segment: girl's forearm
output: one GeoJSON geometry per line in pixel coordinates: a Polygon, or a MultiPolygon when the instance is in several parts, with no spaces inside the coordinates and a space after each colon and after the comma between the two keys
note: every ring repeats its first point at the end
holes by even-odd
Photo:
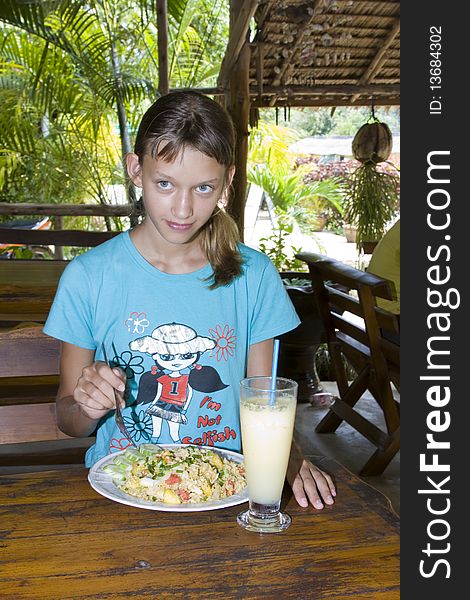
{"type": "Polygon", "coordinates": [[[71,395],[56,400],[56,416],[59,429],[64,433],[73,437],[86,437],[93,433],[98,423],[99,419],[93,419],[88,416],[82,411],[80,406],[71,395]]]}

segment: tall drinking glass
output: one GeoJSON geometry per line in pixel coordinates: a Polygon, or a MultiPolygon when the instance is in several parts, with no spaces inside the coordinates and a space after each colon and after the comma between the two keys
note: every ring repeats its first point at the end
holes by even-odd
{"type": "Polygon", "coordinates": [[[250,377],[242,380],[240,384],[240,410],[241,432],[249,499],[249,508],[238,515],[237,522],[247,530],[263,533],[276,533],[288,528],[292,519],[280,510],[281,495],[286,475],[292,441],[297,398],[297,383],[288,379],[277,377],[272,390],[272,377],[250,377]]]}

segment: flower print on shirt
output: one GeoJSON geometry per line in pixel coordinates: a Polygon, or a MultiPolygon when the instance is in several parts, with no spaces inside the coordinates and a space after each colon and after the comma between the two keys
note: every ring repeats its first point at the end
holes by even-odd
{"type": "Polygon", "coordinates": [[[149,325],[150,323],[145,312],[141,312],[133,311],[126,320],[125,324],[127,328],[130,333],[135,333],[142,334],[149,325]]]}
{"type": "Polygon", "coordinates": [[[218,325],[213,329],[209,329],[209,332],[216,342],[215,348],[211,354],[211,358],[214,354],[218,362],[222,360],[228,361],[229,357],[234,355],[234,353],[236,346],[236,337],[234,334],[234,328],[230,328],[227,324],[224,326],[218,325]]]}
{"type": "Polygon", "coordinates": [[[113,366],[117,366],[124,371],[128,380],[135,378],[135,375],[139,375],[144,372],[143,361],[143,357],[134,355],[129,351],[125,351],[118,355],[113,356],[113,366]]]}
{"type": "Polygon", "coordinates": [[[120,439],[112,437],[110,441],[109,451],[111,452],[116,451],[121,451],[126,449],[131,446],[132,446],[131,442],[126,438],[124,437],[120,439]]]}
{"type": "Polygon", "coordinates": [[[131,409],[130,415],[123,415],[124,423],[133,440],[137,444],[147,443],[151,442],[152,434],[152,420],[151,416],[147,414],[145,410],[141,410],[138,412],[131,409]]]}

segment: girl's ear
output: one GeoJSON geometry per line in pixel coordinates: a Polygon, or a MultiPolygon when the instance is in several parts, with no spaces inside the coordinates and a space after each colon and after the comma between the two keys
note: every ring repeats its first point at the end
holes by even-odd
{"type": "Polygon", "coordinates": [[[142,187],[142,171],[138,156],[134,153],[128,153],[125,158],[126,162],[126,166],[129,177],[134,184],[138,187],[142,187]]]}
{"type": "Polygon", "coordinates": [[[230,167],[227,172],[227,176],[226,187],[229,188],[233,180],[233,179],[235,172],[235,167],[234,165],[230,167]]]}
{"type": "Polygon", "coordinates": [[[225,180],[224,183],[224,187],[221,198],[218,204],[222,207],[225,207],[228,202],[230,186],[231,186],[235,172],[235,166],[232,166],[227,169],[225,180]]]}

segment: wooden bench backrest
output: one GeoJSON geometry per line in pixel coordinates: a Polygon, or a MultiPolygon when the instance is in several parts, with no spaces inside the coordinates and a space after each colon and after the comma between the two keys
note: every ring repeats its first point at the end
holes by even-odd
{"type": "MultiPolygon", "coordinates": [[[[117,235],[120,231],[97,231],[75,230],[39,230],[24,229],[12,226],[4,227],[0,226],[0,244],[13,244],[36,246],[50,246],[94,247],[117,235]]],[[[136,209],[130,204],[121,205],[95,204],[70,205],[62,204],[30,204],[24,203],[18,204],[2,202],[0,206],[0,215],[7,215],[11,217],[37,215],[52,217],[74,216],[113,217],[120,216],[129,217],[136,209]]]]}
{"type": "Polygon", "coordinates": [[[29,322],[44,323],[46,319],[55,295],[60,278],[69,261],[55,260],[39,260],[20,259],[16,260],[0,260],[0,322],[6,324],[29,322]]]}
{"type": "Polygon", "coordinates": [[[14,328],[9,331],[0,333],[0,378],[9,377],[19,377],[53,375],[59,375],[60,341],[44,334],[41,326],[32,326],[14,328]]]}
{"type": "Polygon", "coordinates": [[[0,444],[57,439],[67,437],[56,427],[55,414],[55,403],[51,393],[58,386],[60,348],[58,340],[45,335],[40,326],[31,326],[0,333],[0,444]],[[43,385],[48,389],[45,395],[43,385]]]}
{"type": "Polygon", "coordinates": [[[386,360],[392,365],[399,368],[399,346],[383,338],[382,331],[385,330],[397,335],[399,334],[399,325],[397,316],[377,306],[376,302],[377,298],[392,300],[394,296],[394,290],[389,282],[375,275],[360,270],[332,258],[312,253],[299,253],[298,258],[307,262],[312,278],[312,283],[318,303],[318,307],[325,325],[327,340],[333,341],[338,337],[348,341],[351,346],[367,354],[374,353],[377,361],[381,361],[380,355],[383,354],[386,360]],[[364,328],[352,322],[343,313],[350,312],[364,320],[364,328]]]}
{"type": "Polygon", "coordinates": [[[41,326],[28,326],[0,333],[0,467],[16,465],[41,464],[53,464],[83,462],[84,451],[91,445],[93,439],[77,440],[66,435],[57,426],[55,412],[55,400],[59,379],[60,341],[43,334],[41,326]]]}
{"type": "Polygon", "coordinates": [[[0,228],[0,241],[2,244],[39,246],[47,246],[51,245],[58,246],[87,247],[94,247],[106,241],[119,234],[121,232],[104,232],[73,230],[27,230],[16,228],[0,228]]]}

